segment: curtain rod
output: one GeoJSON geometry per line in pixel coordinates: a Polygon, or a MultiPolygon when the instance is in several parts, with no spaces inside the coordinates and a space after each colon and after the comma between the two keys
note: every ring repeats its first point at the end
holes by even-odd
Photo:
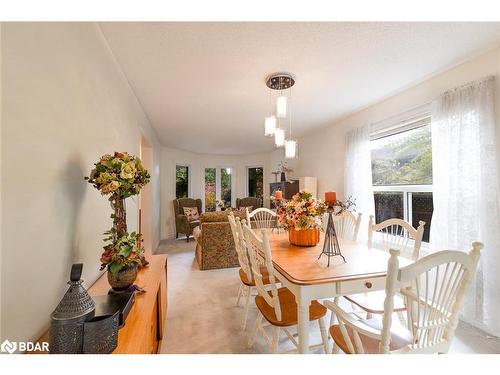
{"type": "Polygon", "coordinates": [[[386,125],[388,126],[393,125],[398,122],[405,122],[411,119],[411,117],[415,117],[423,115],[430,111],[430,107],[433,101],[430,101],[423,104],[418,105],[400,112],[396,114],[379,121],[370,124],[371,128],[375,130],[379,127],[386,125]],[[408,118],[403,118],[406,116],[408,118]]]}

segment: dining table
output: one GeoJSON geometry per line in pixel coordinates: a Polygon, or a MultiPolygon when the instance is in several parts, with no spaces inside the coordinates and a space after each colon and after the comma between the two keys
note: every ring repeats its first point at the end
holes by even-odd
{"type": "MultiPolygon", "coordinates": [[[[390,256],[388,252],[380,249],[368,247],[366,243],[338,239],[340,248],[345,261],[339,256],[335,256],[330,259],[330,267],[326,255],[322,254],[324,239],[323,233],[317,246],[305,247],[292,245],[289,241],[287,232],[276,233],[272,231],[268,231],[269,240],[275,277],[294,294],[296,300],[298,312],[298,353],[309,353],[309,308],[311,301],[321,299],[334,299],[341,296],[385,289],[388,261],[390,256]]],[[[408,259],[400,257],[400,266],[404,266],[412,262],[408,259]]]]}

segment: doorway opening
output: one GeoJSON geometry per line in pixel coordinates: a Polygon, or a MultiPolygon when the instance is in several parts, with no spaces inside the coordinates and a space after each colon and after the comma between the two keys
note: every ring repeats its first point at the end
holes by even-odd
{"type": "MultiPolygon", "coordinates": [[[[143,243],[146,255],[151,255],[153,251],[153,219],[152,215],[153,211],[152,202],[152,180],[150,183],[146,184],[139,194],[138,211],[138,230],[143,236],[143,243]]],[[[151,176],[153,172],[153,147],[144,136],[141,135],[140,144],[140,158],[145,169],[149,171],[151,176]]]]}

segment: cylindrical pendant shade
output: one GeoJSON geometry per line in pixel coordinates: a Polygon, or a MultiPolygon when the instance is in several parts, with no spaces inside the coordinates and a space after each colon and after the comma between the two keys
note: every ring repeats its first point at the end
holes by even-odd
{"type": "Polygon", "coordinates": [[[297,154],[297,142],[294,140],[289,140],[285,141],[285,157],[288,158],[295,158],[297,154]]]}
{"type": "Polygon", "coordinates": [[[276,128],[274,136],[275,138],[275,145],[278,147],[283,147],[285,144],[285,133],[283,129],[276,128]]]}
{"type": "Polygon", "coordinates": [[[277,104],[276,111],[277,117],[281,118],[285,118],[287,114],[287,97],[283,96],[279,96],[277,99],[277,104]]]}
{"type": "Polygon", "coordinates": [[[265,118],[265,136],[273,136],[275,132],[276,128],[277,121],[275,116],[270,116],[265,118]]]}

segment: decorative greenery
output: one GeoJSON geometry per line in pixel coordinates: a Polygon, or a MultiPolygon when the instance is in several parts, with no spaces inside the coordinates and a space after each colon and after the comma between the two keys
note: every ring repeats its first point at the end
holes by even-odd
{"type": "Polygon", "coordinates": [[[288,173],[292,173],[293,171],[293,169],[289,168],[287,162],[281,161],[280,162],[278,165],[278,171],[281,172],[288,173]]]}
{"type": "Polygon", "coordinates": [[[115,240],[115,230],[113,228],[103,233],[107,236],[104,241],[110,243],[104,246],[104,251],[101,257],[101,271],[108,266],[110,271],[115,274],[119,272],[124,266],[128,266],[136,264],[140,265],[144,265],[144,254],[143,256],[144,249],[141,247],[142,243],[142,234],[134,232],[127,234],[115,240]]]}
{"type": "Polygon", "coordinates": [[[323,201],[313,198],[311,193],[301,191],[294,195],[291,200],[274,200],[277,204],[277,211],[278,219],[283,227],[288,230],[303,230],[307,229],[320,228],[322,224],[322,217],[328,208],[323,201]]]}
{"type": "Polygon", "coordinates": [[[115,274],[119,272],[123,267],[137,264],[143,266],[147,265],[142,246],[142,234],[134,232],[127,233],[125,199],[138,194],[143,187],[149,182],[150,178],[148,171],[144,168],[140,159],[125,152],[115,152],[114,155],[107,154],[101,157],[92,170],[89,177],[84,178],[104,195],[109,195],[109,200],[114,211],[111,217],[113,221],[113,227],[104,233],[106,237],[102,240],[106,243],[101,259],[101,270],[107,267],[109,271],[115,274]]]}
{"type": "Polygon", "coordinates": [[[129,155],[127,152],[115,152],[113,156],[108,154],[102,156],[98,163],[95,164],[95,168],[91,171],[90,176],[84,178],[104,195],[112,194],[124,199],[138,194],[143,187],[149,182],[150,176],[148,172],[143,166],[141,161],[138,157],[129,155]]]}
{"type": "Polygon", "coordinates": [[[355,211],[354,207],[356,206],[355,200],[350,195],[345,201],[337,200],[331,205],[335,208],[333,213],[336,215],[340,215],[342,213],[346,211],[355,211]]]}

